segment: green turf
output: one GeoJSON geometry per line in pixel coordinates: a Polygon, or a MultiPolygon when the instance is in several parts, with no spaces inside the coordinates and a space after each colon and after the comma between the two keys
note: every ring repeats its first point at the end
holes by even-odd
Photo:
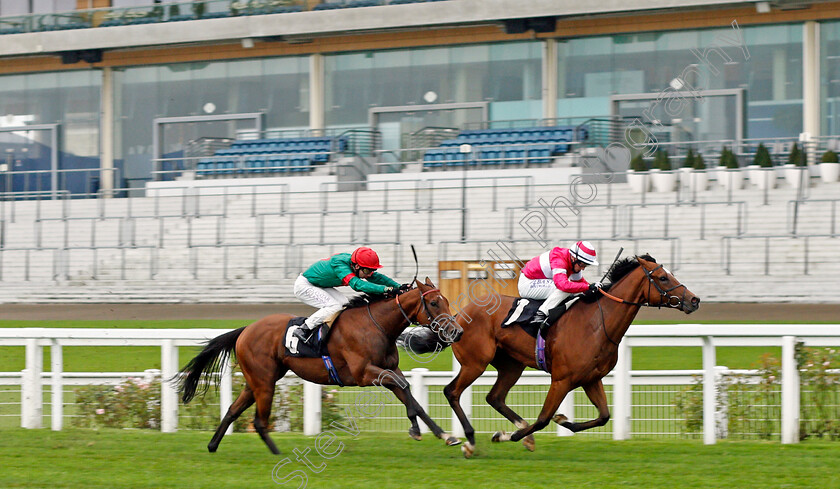
{"type": "Polygon", "coordinates": [[[840,487],[840,473],[836,469],[840,444],[810,441],[794,445],[760,442],[722,442],[708,447],[697,441],[665,441],[635,440],[619,442],[574,438],[541,437],[533,454],[517,443],[491,444],[485,435],[479,439],[475,458],[466,461],[458,448],[445,447],[440,440],[428,438],[416,443],[404,435],[366,434],[339,436],[330,449],[342,448],[332,459],[324,459],[315,452],[315,438],[298,435],[272,435],[283,453],[279,456],[271,455],[255,434],[237,434],[226,437],[217,453],[208,454],[205,447],[211,435],[206,432],[167,434],[149,431],[87,430],[50,431],[13,429],[0,431],[0,488],[75,488],[190,489],[300,487],[301,479],[291,477],[282,485],[272,480],[272,471],[279,481],[298,470],[307,477],[307,488],[459,488],[470,487],[493,488],[668,488],[789,488],[840,487]],[[297,461],[293,450],[311,450],[305,455],[318,474],[297,461]]]}

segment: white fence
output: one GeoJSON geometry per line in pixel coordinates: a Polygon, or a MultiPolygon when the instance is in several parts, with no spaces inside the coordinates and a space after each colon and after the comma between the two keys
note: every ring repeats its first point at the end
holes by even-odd
{"type": "MultiPolygon", "coordinates": [[[[806,325],[675,324],[671,325],[633,325],[619,346],[619,360],[614,370],[603,382],[613,388],[612,435],[615,440],[628,439],[631,435],[632,389],[633,385],[687,385],[698,374],[703,376],[703,435],[705,444],[716,442],[717,377],[722,373],[716,366],[716,346],[774,346],[782,348],[781,411],[781,438],[783,443],[794,443],[799,440],[800,382],[794,354],[797,341],[809,346],[840,346],[840,324],[806,325]],[[633,347],[688,346],[702,348],[702,371],[631,371],[633,347]]],[[[0,385],[21,385],[21,426],[25,428],[41,428],[43,414],[43,385],[51,384],[51,428],[61,431],[63,422],[63,386],[101,383],[103,378],[117,378],[120,374],[92,374],[64,373],[62,348],[76,346],[156,346],[161,348],[161,377],[165,380],[175,375],[178,369],[178,348],[184,346],[195,347],[225,331],[216,329],[86,329],[0,328],[0,346],[25,346],[26,368],[20,373],[0,374],[0,385]],[[50,347],[51,372],[42,372],[44,346],[50,347]]],[[[456,372],[435,372],[424,369],[415,369],[407,373],[415,397],[428,410],[430,387],[447,385],[456,372]]],[[[304,383],[304,433],[317,434],[321,428],[321,386],[304,383]]],[[[173,384],[163,381],[161,396],[161,431],[175,432],[178,425],[178,398],[173,384]]],[[[224,414],[232,401],[232,378],[230,368],[221,375],[220,416],[224,414]]],[[[550,379],[546,373],[528,371],[517,385],[548,385],[550,379]]],[[[574,406],[570,395],[561,406],[562,412],[574,418],[574,406]]],[[[487,372],[473,385],[493,385],[495,372],[487,372]]],[[[471,391],[462,395],[462,404],[468,416],[472,411],[471,391]]],[[[457,435],[459,425],[453,414],[452,426],[457,435]]]]}

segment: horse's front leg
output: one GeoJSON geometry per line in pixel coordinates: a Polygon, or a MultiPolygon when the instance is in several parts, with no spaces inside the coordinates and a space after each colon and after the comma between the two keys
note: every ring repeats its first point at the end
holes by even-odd
{"type": "Polygon", "coordinates": [[[608,422],[610,415],[607,399],[601,378],[599,380],[583,386],[585,392],[592,403],[597,409],[599,416],[595,419],[581,423],[569,422],[565,416],[559,414],[555,417],[555,421],[562,426],[574,432],[576,432],[602,426],[608,422]]]}
{"type": "Polygon", "coordinates": [[[407,416],[412,425],[409,431],[410,436],[417,440],[422,439],[417,421],[417,415],[430,428],[435,436],[446,441],[449,446],[460,444],[459,439],[445,432],[434,422],[411,394],[409,384],[404,375],[398,368],[391,370],[378,367],[374,365],[368,365],[365,369],[363,377],[359,383],[360,386],[382,386],[392,391],[395,395],[406,407],[407,416]]]}
{"type": "Polygon", "coordinates": [[[553,381],[550,386],[549,390],[542,409],[535,423],[521,428],[511,434],[507,434],[503,432],[497,432],[492,438],[494,442],[505,441],[518,441],[527,436],[546,427],[550,422],[554,414],[562,401],[571,389],[570,382],[565,379],[557,381],[553,381]]]}

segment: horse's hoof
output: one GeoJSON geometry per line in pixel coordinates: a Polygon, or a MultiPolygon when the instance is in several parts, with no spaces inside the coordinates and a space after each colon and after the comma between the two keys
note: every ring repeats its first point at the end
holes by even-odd
{"type": "Polygon", "coordinates": [[[492,442],[497,443],[503,441],[507,441],[503,439],[506,437],[509,439],[509,436],[503,431],[498,431],[492,436],[491,440],[492,442]]]}
{"type": "Polygon", "coordinates": [[[471,458],[474,452],[475,448],[471,443],[467,442],[465,444],[461,446],[461,448],[462,452],[467,459],[471,458]]]}
{"type": "Polygon", "coordinates": [[[533,452],[535,449],[535,440],[533,436],[534,435],[529,435],[522,439],[523,446],[524,445],[529,451],[533,452]]]}
{"type": "Polygon", "coordinates": [[[559,425],[563,425],[561,424],[568,421],[568,419],[565,415],[561,414],[556,414],[552,419],[553,421],[559,425]]]}
{"type": "Polygon", "coordinates": [[[453,436],[449,436],[445,441],[446,445],[449,446],[456,446],[462,443],[460,439],[456,437],[453,436]]]}
{"type": "Polygon", "coordinates": [[[422,440],[422,436],[419,430],[415,430],[414,428],[410,428],[408,432],[411,438],[415,440],[420,441],[422,440]]]}
{"type": "Polygon", "coordinates": [[[215,453],[217,451],[217,447],[208,446],[208,451],[211,453],[215,453]]]}

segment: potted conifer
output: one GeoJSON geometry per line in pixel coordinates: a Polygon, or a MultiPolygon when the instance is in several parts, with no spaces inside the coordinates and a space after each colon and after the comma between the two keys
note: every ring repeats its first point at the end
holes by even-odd
{"type": "Polygon", "coordinates": [[[826,183],[832,183],[837,181],[840,176],[840,164],[837,153],[831,150],[827,150],[822,156],[819,165],[821,180],[826,183]]]}
{"type": "Polygon", "coordinates": [[[721,153],[720,162],[721,169],[719,169],[718,176],[718,180],[725,188],[735,190],[743,188],[743,174],[739,167],[736,155],[729,147],[724,147],[721,153]]]}
{"type": "Polygon", "coordinates": [[[660,150],[656,152],[653,164],[655,171],[651,172],[654,188],[659,192],[669,192],[675,190],[676,180],[676,174],[672,169],[669,156],[666,150],[660,150]]]}
{"type": "Polygon", "coordinates": [[[802,183],[806,181],[808,175],[803,173],[807,172],[807,156],[799,147],[795,142],[788,156],[788,162],[785,166],[785,177],[788,183],[794,188],[799,188],[802,183]]]}
{"type": "Polygon", "coordinates": [[[774,188],[776,179],[771,155],[766,146],[762,142],[758,147],[752,165],[748,166],[749,178],[752,184],[756,185],[760,189],[774,188]]]}
{"type": "Polygon", "coordinates": [[[649,174],[647,166],[641,153],[630,160],[630,167],[627,173],[627,178],[628,184],[634,193],[645,193],[649,188],[649,174]]]}
{"type": "Polygon", "coordinates": [[[702,154],[699,153],[693,157],[692,170],[690,176],[690,187],[693,192],[702,191],[708,189],[708,175],[702,154]]]}

